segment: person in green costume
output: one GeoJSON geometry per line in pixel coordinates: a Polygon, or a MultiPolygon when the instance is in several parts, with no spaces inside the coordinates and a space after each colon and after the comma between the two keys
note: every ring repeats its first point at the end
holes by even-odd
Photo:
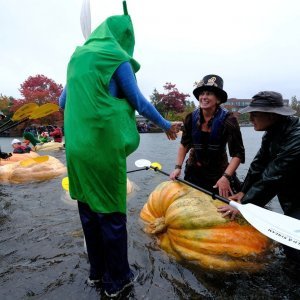
{"type": "Polygon", "coordinates": [[[124,15],[114,16],[109,17],[93,31],[83,46],[77,47],[70,60],[68,66],[66,87],[64,91],[66,98],[60,105],[65,108],[64,119],[67,164],[69,180],[69,189],[71,198],[77,200],[80,217],[85,237],[90,266],[90,273],[87,283],[92,286],[100,282],[106,295],[112,297],[119,295],[127,286],[132,284],[135,276],[128,263],[126,217],[126,157],[138,148],[139,142],[139,134],[136,127],[135,110],[162,128],[170,139],[174,140],[182,122],[169,122],[160,115],[150,102],[146,100],[138,89],[134,73],[138,71],[140,65],[132,58],[134,47],[134,35],[133,26],[124,2],[124,15]]]}
{"type": "Polygon", "coordinates": [[[23,134],[23,138],[30,141],[33,146],[39,145],[44,143],[43,142],[36,138],[34,136],[31,132],[24,132],[23,134]]]}

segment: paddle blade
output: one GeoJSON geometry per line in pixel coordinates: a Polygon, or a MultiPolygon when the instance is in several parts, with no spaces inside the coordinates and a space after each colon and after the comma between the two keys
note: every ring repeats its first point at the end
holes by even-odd
{"type": "Polygon", "coordinates": [[[39,107],[36,103],[29,103],[22,106],[16,111],[11,119],[13,121],[18,121],[28,117],[39,107]]]}
{"type": "Polygon", "coordinates": [[[145,167],[149,167],[151,166],[151,162],[148,160],[144,159],[140,159],[140,160],[135,161],[135,166],[140,168],[145,167]]]}
{"type": "Polygon", "coordinates": [[[29,117],[29,119],[36,119],[44,117],[53,113],[59,111],[59,107],[57,104],[51,103],[46,103],[37,108],[29,117]]]}
{"type": "Polygon", "coordinates": [[[91,33],[91,17],[90,4],[90,0],[83,0],[81,11],[80,19],[81,27],[82,32],[85,39],[87,39],[91,33]]]}
{"type": "Polygon", "coordinates": [[[49,160],[49,156],[47,155],[43,156],[40,156],[35,158],[31,158],[21,161],[20,164],[22,167],[27,167],[33,165],[33,164],[42,163],[48,160],[49,160]]]}
{"type": "Polygon", "coordinates": [[[154,162],[151,164],[151,168],[161,170],[162,168],[161,164],[157,163],[159,162],[154,162]]]}
{"type": "Polygon", "coordinates": [[[65,177],[63,178],[61,183],[64,190],[69,191],[69,178],[67,177],[65,177]]]}
{"type": "Polygon", "coordinates": [[[246,220],[254,227],[259,231],[270,238],[280,243],[293,248],[300,250],[300,220],[295,219],[282,214],[277,213],[260,207],[252,204],[240,204],[234,201],[230,201],[230,205],[238,209],[246,220]]]}

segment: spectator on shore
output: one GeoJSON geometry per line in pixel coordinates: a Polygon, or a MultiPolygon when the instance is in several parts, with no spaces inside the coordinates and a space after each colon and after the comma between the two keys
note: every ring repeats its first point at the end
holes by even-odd
{"type": "Polygon", "coordinates": [[[53,136],[54,142],[57,142],[61,143],[62,141],[63,136],[62,131],[58,126],[54,125],[53,131],[49,133],[51,134],[49,134],[52,138],[53,136]]]}

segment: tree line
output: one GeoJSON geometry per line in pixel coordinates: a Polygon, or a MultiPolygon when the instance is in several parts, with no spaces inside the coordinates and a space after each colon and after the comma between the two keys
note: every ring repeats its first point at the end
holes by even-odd
{"type": "MultiPolygon", "coordinates": [[[[20,90],[21,98],[17,99],[13,97],[0,94],[0,109],[8,118],[12,117],[15,111],[23,105],[31,102],[41,105],[47,103],[58,103],[58,99],[63,89],[62,85],[49,78],[44,75],[39,74],[39,75],[28,77],[20,86],[20,90]]],[[[163,86],[163,92],[160,92],[155,88],[150,96],[150,101],[161,114],[165,118],[172,121],[175,120],[183,120],[187,114],[195,110],[196,106],[193,100],[189,100],[190,95],[186,93],[179,91],[176,86],[177,85],[167,81],[163,86]]],[[[63,111],[61,110],[41,119],[33,120],[38,125],[63,124],[63,111]]],[[[300,103],[294,95],[291,99],[291,107],[296,111],[296,115],[300,117],[300,103]]],[[[249,122],[249,114],[244,114],[242,115],[238,114],[239,122],[244,123],[249,122]]],[[[23,124],[19,126],[27,126],[23,124]]]]}

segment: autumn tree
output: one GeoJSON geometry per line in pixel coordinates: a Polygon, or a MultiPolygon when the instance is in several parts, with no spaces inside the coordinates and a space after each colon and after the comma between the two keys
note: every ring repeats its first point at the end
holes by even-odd
{"type": "MultiPolygon", "coordinates": [[[[58,99],[62,91],[63,87],[61,84],[58,84],[53,80],[43,75],[29,76],[21,85],[19,90],[23,98],[16,100],[11,107],[11,111],[14,112],[23,105],[29,103],[35,103],[39,105],[39,106],[46,103],[58,103],[58,99]]],[[[52,114],[41,119],[33,120],[37,124],[55,124],[62,121],[63,116],[62,112],[57,112],[52,114]]]]}
{"type": "Polygon", "coordinates": [[[11,115],[10,108],[13,104],[15,99],[12,97],[5,96],[1,94],[0,95],[0,112],[1,110],[4,114],[5,115],[10,118],[12,114],[11,115]]]}
{"type": "Polygon", "coordinates": [[[186,100],[190,95],[178,91],[175,84],[167,82],[163,87],[165,91],[164,93],[159,93],[155,88],[150,98],[151,102],[156,108],[165,118],[169,119],[173,119],[176,115],[184,112],[186,107],[192,105],[190,102],[186,100]]]}

